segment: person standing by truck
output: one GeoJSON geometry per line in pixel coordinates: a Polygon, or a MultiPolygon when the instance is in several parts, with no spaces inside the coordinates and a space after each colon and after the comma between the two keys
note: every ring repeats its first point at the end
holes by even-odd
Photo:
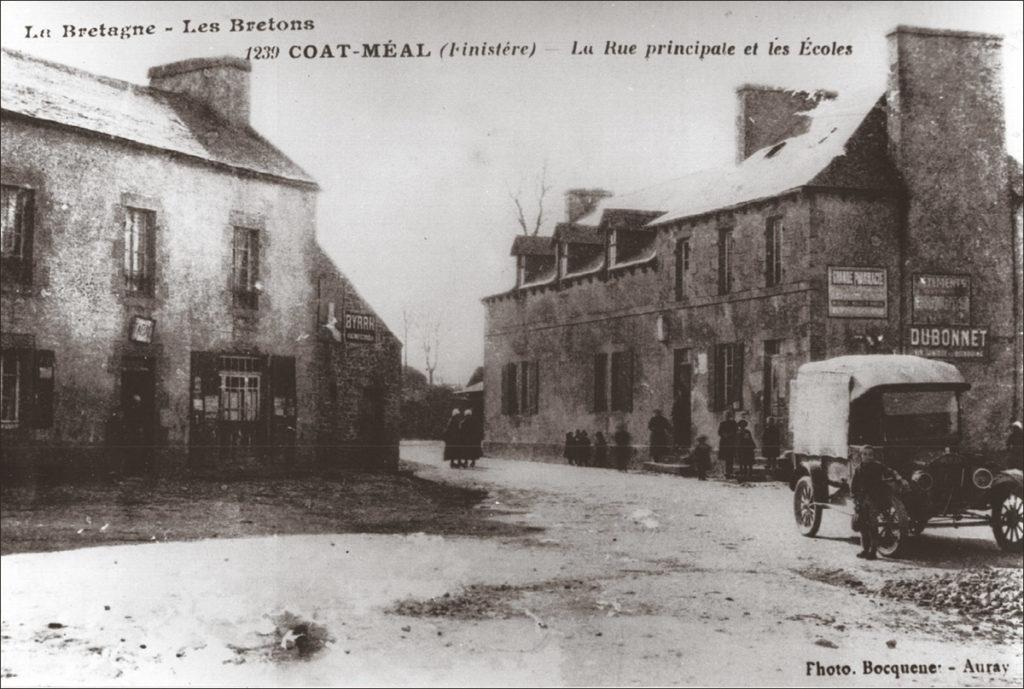
{"type": "Polygon", "coordinates": [[[884,481],[894,476],[893,472],[878,461],[873,447],[867,444],[861,452],[861,463],[854,473],[851,483],[851,493],[854,499],[855,520],[861,539],[862,551],[857,554],[858,558],[873,560],[877,559],[879,535],[877,530],[878,516],[890,507],[889,488],[884,481]]]}

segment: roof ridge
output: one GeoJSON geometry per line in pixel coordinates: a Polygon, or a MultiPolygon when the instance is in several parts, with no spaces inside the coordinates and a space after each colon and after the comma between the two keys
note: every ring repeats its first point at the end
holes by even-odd
{"type": "Polygon", "coordinates": [[[66,73],[91,79],[104,84],[125,90],[157,91],[161,93],[169,93],[151,87],[126,80],[99,74],[63,63],[58,62],[39,57],[22,51],[4,47],[0,47],[0,51],[14,57],[39,63],[66,73]]]}

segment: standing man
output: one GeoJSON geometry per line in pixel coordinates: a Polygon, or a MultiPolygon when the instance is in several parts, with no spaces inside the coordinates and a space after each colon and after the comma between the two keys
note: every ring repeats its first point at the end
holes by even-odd
{"type": "Polygon", "coordinates": [[[614,450],[616,465],[618,470],[624,472],[628,470],[628,465],[632,454],[631,437],[624,423],[620,423],[616,431],[613,436],[614,450]]]}
{"type": "Polygon", "coordinates": [[[733,463],[735,455],[735,439],[738,428],[734,418],[734,412],[731,410],[727,410],[721,423],[718,428],[719,443],[718,454],[720,459],[724,462],[726,478],[731,478],[733,473],[733,463]]]}
{"type": "Polygon", "coordinates": [[[1024,426],[1021,421],[1015,421],[1011,424],[1010,433],[1006,441],[1007,453],[1008,456],[1005,468],[1019,468],[1024,456],[1024,426]]]}
{"type": "Polygon", "coordinates": [[[748,427],[748,423],[745,419],[738,422],[737,430],[734,442],[734,451],[739,463],[739,475],[741,480],[748,480],[752,478],[753,474],[753,467],[756,451],[756,445],[750,432],[748,427]]]}
{"type": "Polygon", "coordinates": [[[766,459],[768,472],[775,472],[778,459],[781,452],[781,432],[775,417],[769,416],[766,420],[765,426],[762,432],[762,442],[761,444],[762,452],[766,459]]]}
{"type": "Polygon", "coordinates": [[[649,451],[652,461],[657,462],[661,462],[668,453],[669,449],[672,428],[669,422],[663,415],[661,409],[656,409],[648,424],[650,443],[649,451]]]}
{"type": "Polygon", "coordinates": [[[705,482],[708,468],[711,462],[711,449],[707,442],[707,435],[699,435],[696,440],[696,444],[690,455],[691,462],[696,470],[698,479],[705,482]]]}
{"type": "Polygon", "coordinates": [[[856,555],[859,559],[877,560],[878,539],[877,524],[879,512],[887,508],[889,503],[889,493],[884,481],[889,472],[886,467],[876,460],[874,448],[869,445],[862,450],[862,461],[852,477],[851,492],[854,498],[855,516],[861,538],[862,551],[856,555]]]}

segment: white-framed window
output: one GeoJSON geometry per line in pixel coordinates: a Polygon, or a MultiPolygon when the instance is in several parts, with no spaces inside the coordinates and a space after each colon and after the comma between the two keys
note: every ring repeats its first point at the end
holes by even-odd
{"type": "Polygon", "coordinates": [[[155,254],[155,213],[149,210],[127,207],[125,211],[123,271],[126,291],[131,293],[148,295],[152,294],[155,254]]]}
{"type": "Polygon", "coordinates": [[[258,420],[260,413],[260,402],[261,374],[258,370],[260,361],[255,357],[239,356],[220,356],[220,418],[225,421],[250,422],[258,420]]]}
{"type": "Polygon", "coordinates": [[[9,185],[2,185],[0,192],[0,258],[4,282],[30,284],[32,280],[33,214],[34,202],[34,192],[30,189],[9,185]]]}
{"type": "Polygon", "coordinates": [[[257,309],[259,302],[259,292],[258,288],[260,269],[260,233],[258,229],[242,227],[234,227],[233,236],[233,273],[232,277],[233,299],[234,306],[250,309],[257,309]]]}

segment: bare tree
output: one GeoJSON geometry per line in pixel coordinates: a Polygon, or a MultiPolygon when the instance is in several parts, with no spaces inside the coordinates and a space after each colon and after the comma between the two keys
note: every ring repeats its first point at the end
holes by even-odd
{"type": "Polygon", "coordinates": [[[537,211],[535,219],[531,226],[527,221],[523,203],[523,196],[521,188],[515,192],[509,191],[509,195],[515,208],[517,221],[524,235],[537,235],[542,225],[544,214],[544,203],[547,195],[550,191],[551,187],[547,179],[547,162],[545,162],[537,178],[536,185],[537,211]]]}
{"type": "Polygon", "coordinates": [[[438,362],[441,345],[441,319],[437,314],[426,316],[420,327],[421,345],[425,358],[425,367],[429,385],[434,385],[434,375],[438,362]]]}

